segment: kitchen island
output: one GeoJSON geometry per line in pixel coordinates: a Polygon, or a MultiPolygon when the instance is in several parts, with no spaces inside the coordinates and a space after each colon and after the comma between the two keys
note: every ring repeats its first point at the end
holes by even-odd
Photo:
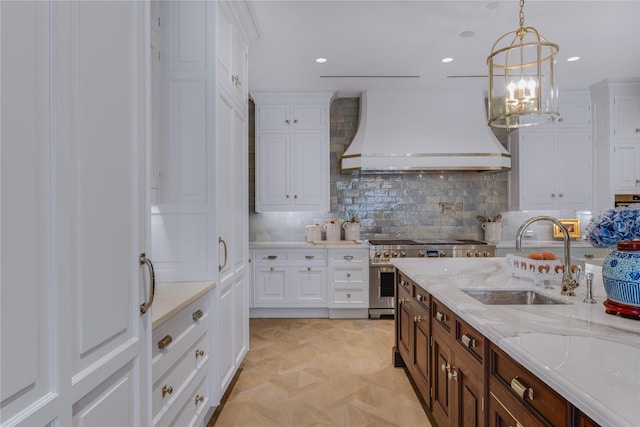
{"type": "Polygon", "coordinates": [[[583,304],[586,291],[584,277],[574,297],[561,297],[559,284],[553,284],[556,289],[550,290],[535,286],[532,280],[513,277],[507,269],[506,258],[470,259],[427,259],[393,259],[393,264],[398,270],[476,330],[595,422],[603,426],[638,426],[640,422],[640,321],[606,314],[602,303],[606,297],[602,282],[600,267],[587,264],[586,270],[594,274],[594,294],[597,304],[583,304]],[[564,301],[568,304],[540,305],[485,305],[460,290],[472,288],[483,289],[491,288],[532,289],[564,301]]]}

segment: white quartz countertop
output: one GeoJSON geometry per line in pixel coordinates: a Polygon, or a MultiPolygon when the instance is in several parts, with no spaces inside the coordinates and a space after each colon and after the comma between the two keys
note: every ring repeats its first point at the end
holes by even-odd
{"type": "Polygon", "coordinates": [[[216,283],[207,281],[205,282],[166,282],[156,284],[155,297],[152,306],[152,330],[158,327],[182,309],[190,304],[214,288],[216,283]]]}
{"type": "Polygon", "coordinates": [[[602,303],[606,299],[600,267],[587,264],[586,271],[594,273],[593,288],[597,304],[583,304],[586,291],[584,275],[574,297],[560,296],[559,284],[551,283],[556,289],[548,290],[535,286],[532,280],[513,277],[507,269],[506,258],[441,259],[435,258],[392,259],[395,266],[436,298],[453,310],[462,318],[599,424],[603,426],[640,426],[640,320],[629,319],[605,313],[602,303]],[[508,306],[484,305],[459,290],[468,288],[494,288],[535,289],[550,296],[563,299],[570,303],[566,305],[526,305],[508,306]]]}
{"type": "Polygon", "coordinates": [[[316,248],[322,249],[323,248],[352,248],[363,247],[368,248],[368,245],[363,241],[349,241],[345,240],[335,241],[324,241],[320,241],[311,243],[307,242],[300,242],[296,241],[290,242],[250,242],[249,247],[252,249],[293,249],[316,248]]]}

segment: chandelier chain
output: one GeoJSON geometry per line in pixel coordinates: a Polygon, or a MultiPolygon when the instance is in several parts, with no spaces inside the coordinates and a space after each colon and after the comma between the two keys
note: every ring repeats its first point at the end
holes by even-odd
{"type": "Polygon", "coordinates": [[[521,31],[524,27],[524,0],[520,0],[519,7],[520,5],[519,19],[519,23],[521,31]]]}

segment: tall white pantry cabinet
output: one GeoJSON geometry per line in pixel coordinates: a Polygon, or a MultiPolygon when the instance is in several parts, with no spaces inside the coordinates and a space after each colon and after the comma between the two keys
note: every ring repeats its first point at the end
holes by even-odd
{"type": "MultiPolygon", "coordinates": [[[[243,265],[247,261],[246,152],[246,109],[237,95],[230,113],[239,120],[226,121],[219,106],[221,77],[218,71],[219,31],[232,29],[218,21],[222,9],[231,14],[231,23],[253,24],[251,12],[246,2],[0,2],[2,42],[1,63],[2,194],[1,371],[1,425],[151,425],[151,312],[141,313],[140,305],[149,301],[150,275],[141,253],[153,260],[158,281],[216,281],[211,308],[211,405],[216,405],[248,347],[246,276],[243,265]],[[229,162],[224,187],[213,165],[229,162]],[[152,17],[161,19],[155,31],[150,30],[152,17]]],[[[233,37],[241,41],[245,65],[248,42],[257,35],[257,25],[254,32],[243,32],[234,27],[233,37]]],[[[246,66],[241,81],[246,85],[246,66]]]]}
{"type": "Polygon", "coordinates": [[[136,426],[150,424],[150,310],[142,314],[140,304],[149,301],[149,276],[139,257],[149,251],[148,214],[147,144],[148,6],[141,2],[0,2],[1,55],[1,286],[0,421],[2,425],[51,426],[89,425],[136,426]]]}

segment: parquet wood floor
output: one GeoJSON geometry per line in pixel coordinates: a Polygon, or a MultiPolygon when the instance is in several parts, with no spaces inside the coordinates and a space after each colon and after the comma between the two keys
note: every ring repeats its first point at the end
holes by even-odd
{"type": "Polygon", "coordinates": [[[342,426],[355,427],[430,426],[429,421],[403,369],[393,367],[391,359],[394,336],[393,321],[388,319],[375,320],[357,319],[340,320],[318,319],[250,319],[250,348],[237,381],[215,423],[216,427],[245,426],[264,427],[342,426]]]}

